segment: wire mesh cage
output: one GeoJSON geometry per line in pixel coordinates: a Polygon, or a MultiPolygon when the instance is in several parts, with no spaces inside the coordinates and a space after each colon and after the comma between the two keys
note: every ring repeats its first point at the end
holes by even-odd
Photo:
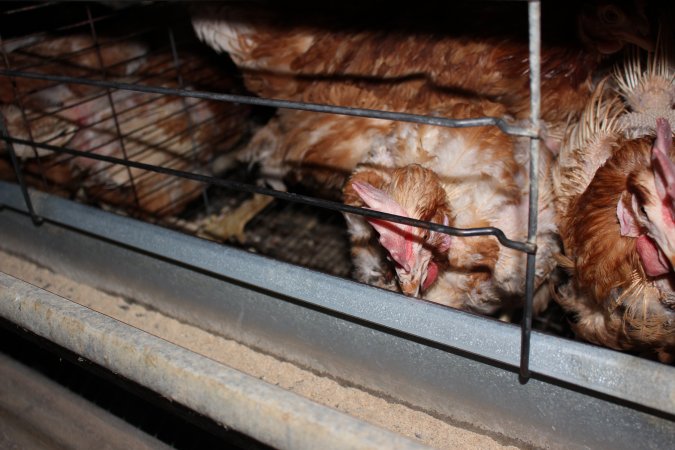
{"type": "Polygon", "coordinates": [[[553,301],[545,312],[533,319],[537,224],[540,92],[540,13],[538,1],[529,3],[529,46],[530,103],[529,119],[518,123],[501,117],[450,118],[412,113],[249,96],[233,62],[213,52],[196,38],[185,4],[66,4],[47,2],[31,4],[4,4],[1,14],[3,69],[1,76],[4,150],[0,162],[0,177],[20,183],[30,209],[29,186],[203,237],[223,240],[222,233],[209,217],[231,215],[235,208],[253,197],[263,208],[226,243],[341,277],[349,277],[354,270],[349,257],[349,239],[342,212],[411,225],[454,236],[494,236],[502,246],[527,254],[525,307],[508,318],[523,329],[521,376],[527,376],[529,335],[533,320],[535,328],[571,338],[568,318],[553,301]],[[448,127],[490,126],[530,141],[528,170],[530,183],[527,240],[518,242],[496,227],[462,229],[342,204],[335,196],[318,198],[305,186],[295,186],[292,193],[256,185],[247,167],[233,168],[237,153],[273,113],[273,108],[287,108],[321,114],[333,114],[448,127]],[[261,195],[278,200],[259,200],[261,195]]]}
{"type": "MultiPolygon", "coordinates": [[[[254,218],[231,244],[346,278],[352,273],[348,237],[341,211],[397,221],[459,236],[495,235],[502,245],[527,253],[527,288],[524,315],[514,314],[510,318],[523,326],[522,376],[526,376],[534,285],[537,187],[537,168],[539,115],[539,4],[530,4],[530,27],[531,121],[522,128],[498,116],[463,119],[252,97],[247,94],[233,65],[196,40],[183,5],[131,4],[117,9],[95,4],[68,5],[49,3],[4,5],[2,15],[2,50],[5,69],[2,80],[5,151],[0,168],[3,179],[17,179],[22,186],[32,186],[120,213],[213,239],[219,235],[217,227],[204,226],[204,218],[220,211],[226,216],[252,193],[268,195],[281,199],[254,218]],[[231,165],[236,150],[270,114],[270,106],[451,127],[495,126],[508,133],[531,138],[529,237],[526,243],[509,239],[502,230],[491,228],[463,230],[311,197],[312,191],[281,192],[250,184],[251,176],[244,171],[221,171],[231,165]],[[31,23],[32,30],[18,24],[31,23]]],[[[553,303],[548,312],[535,319],[535,328],[571,336],[565,315],[553,303]]]]}
{"type": "MultiPolygon", "coordinates": [[[[510,349],[520,355],[519,380],[525,385],[530,376],[531,330],[571,339],[573,317],[553,301],[535,315],[536,295],[553,295],[536,273],[541,254],[539,201],[550,194],[541,184],[540,164],[548,164],[542,149],[553,132],[540,121],[542,68],[551,66],[551,60],[541,60],[541,2],[529,0],[482,11],[499,22],[504,11],[513,8],[508,29],[519,27],[518,40],[522,53],[503,56],[507,61],[516,60],[523,72],[518,79],[528,92],[519,99],[520,114],[465,114],[459,117],[427,111],[426,106],[405,108],[372,107],[368,100],[354,95],[353,102],[327,100],[319,96],[263,96],[250,92],[257,81],[233,59],[206,46],[191,22],[211,6],[176,2],[3,3],[0,7],[0,134],[0,179],[19,185],[26,208],[36,225],[43,220],[34,204],[40,191],[246,251],[332,275],[371,284],[355,275],[353,228],[349,222],[355,215],[372,224],[385,221],[462,240],[485,236],[501,252],[513,252],[522,292],[507,307],[490,310],[493,336],[470,330],[475,339],[495,346],[493,353],[481,353],[469,345],[454,347],[456,337],[445,335],[431,308],[418,321],[389,314],[382,324],[372,317],[381,312],[375,306],[367,317],[347,299],[337,309],[318,301],[306,309],[312,314],[324,308],[376,326],[357,336],[361,337],[384,330],[388,338],[411,334],[410,342],[399,344],[404,353],[412,343],[433,342],[425,351],[447,346],[452,357],[470,355],[492,361],[505,373],[510,349]],[[486,129],[515,141],[520,152],[515,175],[519,188],[521,234],[486,223],[464,228],[440,219],[418,220],[403,214],[347,202],[344,186],[355,167],[330,168],[328,182],[305,181],[296,173],[270,181],[264,164],[241,157],[272,123],[286,133],[278,111],[301,111],[309,117],[337,117],[402,127],[409,124],[431,130],[486,129]],[[504,326],[515,333],[520,326],[520,348],[495,345],[504,326]]],[[[360,76],[327,77],[302,74],[295,80],[302,89],[309,83],[359,88],[356,92],[385,92],[394,97],[404,91],[376,77],[360,76]]],[[[535,384],[548,377],[572,385],[573,397],[586,389],[613,396],[602,373],[587,384],[569,378],[570,367],[565,366],[536,371],[535,384]]],[[[351,22],[331,21],[339,8],[325,7],[321,24],[336,33],[352,33],[351,22]]],[[[395,281],[397,262],[389,255],[376,254],[387,264],[386,283],[371,283],[400,293],[404,290],[395,281]]],[[[180,248],[178,266],[193,267],[194,261],[213,250],[180,248]]],[[[418,88],[432,76],[412,73],[395,78],[402,86],[418,88]]],[[[670,419],[656,390],[645,395],[646,408],[659,408],[659,419],[670,419]]],[[[363,20],[378,37],[386,36],[390,28],[348,15],[359,31],[363,20]]],[[[621,403],[640,403],[641,387],[618,394],[621,403]]],[[[309,6],[302,2],[273,10],[298,17],[309,6]]],[[[140,242],[148,237],[147,230],[122,244],[151,254],[140,242]]],[[[120,230],[101,231],[101,240],[113,240],[109,235],[133,235],[119,221],[120,230]]],[[[576,346],[558,360],[582,365],[576,346]]],[[[478,308],[466,307],[456,320],[470,322],[478,308]]],[[[238,271],[257,275],[256,261],[247,260],[238,271]]],[[[429,14],[410,13],[413,30],[429,14]]],[[[557,341],[545,341],[541,347],[557,356],[557,341]]],[[[509,410],[509,394],[516,398],[524,392],[511,386],[504,398],[509,410]]],[[[464,94],[442,87],[442,100],[464,94]]],[[[296,327],[311,314],[301,312],[288,327],[296,327]]],[[[426,379],[421,380],[433,392],[447,392],[426,379]]],[[[307,135],[320,129],[320,119],[306,127],[307,135]]],[[[567,275],[556,270],[548,274],[556,283],[567,275]]],[[[280,314],[286,306],[271,305],[266,298],[261,302],[280,314]]],[[[434,31],[442,34],[445,25],[440,13],[434,31]]],[[[291,304],[300,303],[285,291],[277,293],[291,304]]],[[[196,277],[215,270],[196,265],[196,277]]],[[[361,376],[358,366],[348,362],[345,367],[361,376]]],[[[356,297],[372,292],[359,284],[356,297]]],[[[252,283],[257,295],[269,287],[252,283]]],[[[423,390],[408,386],[412,399],[423,390]]],[[[272,80],[282,86],[288,79],[283,76],[272,80]]],[[[438,368],[431,363],[425,368],[432,375],[438,368]]],[[[222,258],[232,263],[237,256],[228,254],[222,258]]],[[[427,308],[430,302],[418,301],[415,305],[427,308]]],[[[163,262],[173,257],[158,253],[163,262]]],[[[257,325],[271,325],[256,317],[257,325]]],[[[306,351],[310,346],[300,343],[297,347],[306,351]]],[[[257,263],[272,272],[264,260],[257,263]]],[[[357,5],[346,1],[347,11],[357,5]]],[[[338,291],[354,294],[350,287],[338,291]]],[[[543,257],[553,259],[547,248],[543,257]]],[[[237,2],[248,8],[252,2],[237,2]]]]}
{"type": "MultiPolygon", "coordinates": [[[[220,103],[111,89],[103,87],[77,85],[47,80],[32,80],[16,77],[4,79],[3,91],[7,97],[4,111],[8,127],[18,137],[48,145],[71,147],[82,151],[181,170],[198,172],[212,157],[216,149],[232,147],[244,133],[240,125],[246,117],[245,108],[220,103]]],[[[3,36],[6,67],[47,75],[62,75],[99,80],[112,79],[116,82],[145,83],[170,89],[209,85],[214,89],[229,89],[237,82],[208,64],[209,55],[187,42],[180,34],[186,31],[169,24],[148,27],[142,15],[154,13],[133,7],[108,14],[63,4],[73,19],[57,29],[13,37],[3,36]],[[115,29],[113,36],[106,30],[106,23],[115,29]],[[119,23],[129,27],[126,32],[120,29],[119,23]]],[[[66,155],[57,155],[24,145],[16,145],[16,155],[29,160],[24,169],[28,181],[37,178],[42,188],[53,189],[57,184],[69,195],[75,195],[79,187],[86,186],[87,195],[108,205],[128,207],[131,214],[146,214],[157,217],[175,215],[202,192],[200,184],[166,176],[66,155]]],[[[31,15],[20,20],[31,22],[60,5],[40,4],[7,11],[3,15],[7,20],[16,19],[16,15],[31,15]]],[[[12,27],[3,26],[8,34],[12,27]]]]}

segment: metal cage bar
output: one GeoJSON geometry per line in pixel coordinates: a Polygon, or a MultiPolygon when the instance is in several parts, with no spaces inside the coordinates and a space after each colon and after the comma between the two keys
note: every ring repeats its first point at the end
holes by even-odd
{"type": "MultiPolygon", "coordinates": [[[[28,135],[30,141],[34,141],[31,124],[28,118],[14,77],[10,77],[14,99],[18,104],[22,119],[27,131],[28,135]]],[[[40,173],[43,186],[44,187],[48,186],[47,181],[44,175],[44,169],[42,166],[42,162],[36,147],[32,144],[33,151],[40,169],[40,173]]],[[[11,69],[10,62],[6,51],[5,42],[0,32],[0,49],[2,52],[4,64],[7,69],[11,69]]],[[[14,165],[14,160],[16,157],[13,147],[10,150],[10,154],[13,159],[13,163],[15,170],[19,169],[18,161],[14,165]]],[[[37,224],[40,221],[32,214],[33,208],[29,207],[34,222],[37,224]]],[[[3,122],[3,136],[8,135],[8,131],[3,122]]],[[[23,184],[23,179],[17,171],[17,179],[23,184]]],[[[27,202],[31,202],[27,190],[25,196],[27,202]]],[[[25,188],[22,184],[22,189],[25,188]]]]}
{"type": "Polygon", "coordinates": [[[527,254],[526,281],[526,295],[524,307],[524,312],[521,324],[520,378],[524,383],[530,376],[529,363],[530,345],[532,325],[534,289],[535,283],[536,251],[536,238],[538,222],[538,169],[539,153],[540,103],[541,88],[540,71],[541,25],[541,9],[540,0],[529,0],[528,5],[529,46],[530,92],[530,124],[536,135],[530,137],[530,179],[528,218],[528,243],[533,246],[534,251],[527,254]]]}
{"type": "Polygon", "coordinates": [[[523,127],[511,124],[503,118],[495,117],[486,117],[466,119],[451,119],[442,117],[351,107],[345,107],[296,101],[260,98],[251,96],[182,89],[176,89],[127,83],[85,79],[74,77],[36,73],[13,70],[0,70],[0,75],[55,81],[63,83],[78,84],[114,89],[188,97],[267,107],[291,109],[378,119],[425,124],[453,128],[459,128],[489,126],[495,126],[506,133],[517,136],[530,137],[535,137],[536,133],[529,127],[523,127]]]}
{"type": "Polygon", "coordinates": [[[0,136],[5,139],[13,168],[21,189],[22,194],[28,211],[34,224],[38,225],[42,223],[42,218],[37,215],[34,209],[27,186],[24,180],[18,159],[11,141],[7,139],[9,137],[7,129],[3,120],[0,120],[0,136]]]}
{"type": "MultiPolygon", "coordinates": [[[[188,131],[190,135],[191,147],[191,155],[196,165],[197,163],[197,157],[195,133],[193,120],[188,110],[188,105],[185,97],[181,97],[182,111],[188,122],[188,131]]],[[[176,46],[174,34],[172,28],[168,27],[168,35],[170,43],[178,85],[180,89],[184,89],[184,81],[181,74],[179,57],[176,46]]],[[[202,192],[202,197],[207,213],[211,211],[208,194],[206,188],[202,192]]]]}
{"type": "MultiPolygon", "coordinates": [[[[132,161],[128,161],[106,155],[94,154],[65,147],[59,147],[46,144],[34,143],[38,147],[55,152],[68,154],[79,157],[84,157],[127,166],[211,184],[233,190],[251,193],[257,193],[288,201],[296,202],[347,213],[409,225],[455,236],[467,237],[491,235],[496,237],[503,246],[528,253],[534,250],[529,243],[509,239],[502,230],[494,227],[488,227],[464,229],[446,226],[439,224],[347,205],[342,203],[319,199],[314,197],[269,189],[235,181],[229,180],[132,161]]],[[[3,137],[5,141],[28,145],[31,141],[9,137],[3,137]]]]}
{"type": "MultiPolygon", "coordinates": [[[[87,18],[88,18],[90,29],[96,50],[96,53],[103,79],[107,79],[106,69],[103,60],[100,47],[98,43],[98,38],[95,27],[94,22],[89,5],[86,5],[87,18]]],[[[123,155],[125,160],[129,160],[117,115],[111,92],[109,88],[106,88],[105,90],[109,105],[111,110],[116,132],[118,137],[123,155]]],[[[131,186],[136,205],[140,205],[137,188],[130,167],[127,166],[127,172],[131,186]]]]}

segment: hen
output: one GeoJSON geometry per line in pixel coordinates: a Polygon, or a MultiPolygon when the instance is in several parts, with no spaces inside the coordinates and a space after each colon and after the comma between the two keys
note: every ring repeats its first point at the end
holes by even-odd
{"type": "MultiPolygon", "coordinates": [[[[358,166],[344,188],[344,201],[348,204],[460,228],[499,227],[511,239],[526,241],[528,212],[528,181],[529,141],[507,135],[493,127],[459,128],[454,129],[405,123],[391,124],[381,143],[373,143],[368,159],[358,166]]],[[[365,282],[458,308],[489,314],[521,306],[525,283],[525,254],[500,245],[494,236],[452,237],[423,229],[347,214],[356,278],[365,282]]],[[[535,312],[543,311],[549,300],[548,289],[544,283],[555,266],[553,254],[559,252],[550,174],[551,153],[544,149],[541,153],[537,246],[535,312]]],[[[459,118],[505,114],[504,107],[487,101],[475,102],[448,101],[445,110],[438,113],[459,118]]]]}
{"type": "MultiPolygon", "coordinates": [[[[9,78],[0,77],[3,86],[2,102],[17,102],[24,110],[11,103],[0,106],[10,135],[14,137],[83,151],[188,172],[205,172],[207,164],[215,154],[232,148],[247,131],[246,119],[248,107],[227,103],[122,90],[107,90],[102,88],[21,78],[16,79],[16,99],[9,78]]],[[[160,217],[177,214],[203,191],[204,186],[198,182],[87,158],[58,155],[43,149],[35,151],[31,146],[15,145],[16,154],[23,158],[42,157],[24,163],[30,182],[38,174],[74,193],[83,190],[89,199],[127,208],[129,212],[160,217]]],[[[100,62],[91,37],[84,35],[68,35],[37,42],[19,41],[9,54],[10,67],[29,71],[91,78],[100,76],[103,63],[108,80],[174,88],[179,87],[176,63],[170,50],[154,50],[142,43],[131,41],[117,41],[113,47],[102,42],[100,62]]],[[[203,88],[226,90],[234,85],[232,77],[213,68],[203,56],[179,51],[180,70],[191,77],[189,81],[203,88]]]]}
{"type": "MultiPolygon", "coordinates": [[[[198,36],[216,50],[228,52],[238,67],[242,69],[247,87],[259,96],[363,107],[360,102],[352,103],[338,93],[353,84],[377,97],[381,108],[410,112],[427,112],[440,106],[448,93],[482,97],[505,104],[509,113],[520,119],[528,118],[529,111],[528,50],[524,8],[514,4],[500,5],[455,2],[441,11],[462,19],[458,24],[436,23],[429,13],[417,24],[409,17],[415,14],[408,9],[402,14],[394,8],[382,17],[382,8],[377,9],[374,18],[359,9],[358,13],[332,11],[327,15],[310,16],[269,8],[253,8],[223,4],[195,10],[193,24],[198,36]],[[389,92],[393,84],[420,81],[410,88],[389,92]],[[415,100],[425,91],[438,92],[421,105],[415,100]],[[409,105],[418,105],[417,111],[410,111],[409,105]],[[504,25],[515,21],[515,26],[504,25]]],[[[642,2],[585,1],[563,6],[549,3],[544,6],[544,32],[551,30],[542,50],[542,118],[554,128],[561,128],[570,116],[581,112],[592,90],[592,79],[605,55],[617,52],[629,41],[650,48],[649,25],[642,2]],[[567,30],[574,28],[577,21],[577,36],[567,30]]]]}
{"type": "Polygon", "coordinates": [[[609,82],[601,84],[578,125],[572,128],[561,151],[555,171],[559,224],[565,252],[560,263],[570,271],[571,280],[559,289],[557,301],[575,317],[574,329],[578,336],[594,343],[617,349],[655,355],[663,362],[672,362],[675,355],[675,274],[673,270],[675,259],[675,169],[671,127],[675,120],[672,107],[675,102],[672,63],[661,57],[653,57],[645,69],[634,54],[616,74],[617,92],[610,89],[609,82]]]}
{"type": "MultiPolygon", "coordinates": [[[[457,7],[466,9],[466,17],[480,17],[479,23],[457,24],[449,33],[446,22],[428,27],[429,15],[406,20],[395,14],[382,14],[382,8],[376,8],[375,15],[362,14],[362,5],[357,6],[359,14],[317,16],[277,10],[268,5],[264,8],[227,4],[194,7],[193,25],[199,37],[216,50],[227,51],[242,71],[247,87],[258,95],[319,103],[425,114],[441,114],[448,99],[485,97],[501,102],[507,107],[500,111],[524,119],[529,106],[527,43],[519,33],[525,31],[526,10],[494,5],[454,2],[449,8],[458,14],[457,7]],[[519,26],[503,25],[512,22],[504,17],[513,18],[519,26]]],[[[345,177],[367,154],[373,140],[382,140],[380,129],[388,127],[383,121],[323,115],[299,111],[280,110],[257,134],[240,158],[250,163],[261,163],[263,180],[277,189],[284,189],[283,179],[287,176],[323,187],[339,187],[345,177]],[[329,186],[321,185],[328,178],[329,186]]],[[[592,73],[604,53],[618,51],[627,39],[650,45],[645,37],[648,26],[643,10],[626,1],[623,9],[593,1],[592,7],[580,10],[578,18],[584,39],[594,51],[585,52],[574,46],[550,46],[543,56],[544,117],[555,124],[549,123],[547,144],[556,148],[555,129],[563,125],[583,105],[589,91],[592,73]]],[[[229,210],[206,225],[211,234],[224,238],[234,235],[243,240],[244,222],[238,220],[240,216],[252,217],[270,201],[267,197],[257,196],[234,213],[229,210]]]]}

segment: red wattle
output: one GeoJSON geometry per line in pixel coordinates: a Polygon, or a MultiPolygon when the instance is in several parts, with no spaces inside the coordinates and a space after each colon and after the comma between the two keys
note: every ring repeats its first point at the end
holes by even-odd
{"type": "Polygon", "coordinates": [[[645,273],[650,276],[658,276],[666,274],[670,271],[670,267],[665,256],[659,248],[655,244],[651,238],[645,235],[642,235],[637,238],[637,250],[640,256],[645,273]]]}
{"type": "Polygon", "coordinates": [[[430,285],[436,280],[438,273],[438,267],[432,260],[428,266],[427,271],[427,275],[422,285],[422,291],[427,290],[430,285]]]}

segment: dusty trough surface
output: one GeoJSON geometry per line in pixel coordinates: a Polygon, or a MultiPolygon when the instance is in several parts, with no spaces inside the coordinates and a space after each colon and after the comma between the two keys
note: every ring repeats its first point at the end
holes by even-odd
{"type": "Polygon", "coordinates": [[[504,439],[453,425],[427,414],[381,398],[355,388],[344,386],[332,379],[318,375],[268,355],[257,352],[234,341],[223,338],[186,324],[118,297],[110,295],[74,281],[15,256],[0,252],[0,271],[8,274],[126,323],[229,366],[322,404],[329,406],[358,418],[417,440],[432,447],[443,449],[471,448],[490,449],[519,448],[504,439]]]}

